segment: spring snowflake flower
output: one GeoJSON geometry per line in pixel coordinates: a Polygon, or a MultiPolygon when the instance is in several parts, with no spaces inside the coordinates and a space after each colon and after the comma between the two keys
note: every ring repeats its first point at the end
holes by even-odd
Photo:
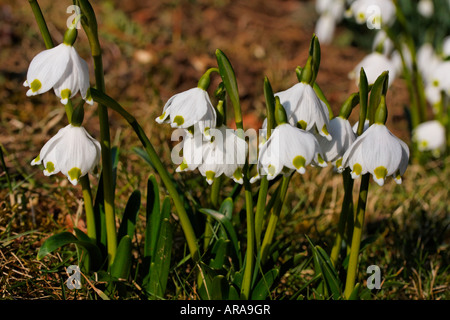
{"type": "Polygon", "coordinates": [[[418,146],[418,150],[422,152],[427,151],[431,151],[435,156],[439,156],[445,149],[446,145],[446,134],[444,126],[440,122],[436,120],[432,120],[420,124],[414,129],[413,134],[413,140],[418,146]]]}
{"type": "Polygon", "coordinates": [[[434,13],[434,5],[432,0],[419,0],[417,4],[417,7],[418,11],[423,17],[428,18],[432,17],[434,13]]]}
{"type": "Polygon", "coordinates": [[[179,128],[188,129],[196,124],[206,137],[210,137],[209,132],[208,134],[209,129],[216,127],[216,120],[217,116],[208,94],[203,88],[196,87],[186,91],[176,94],[169,99],[165,105],[163,110],[163,114],[155,119],[159,123],[169,122],[173,128],[179,128]]]}
{"type": "Polygon", "coordinates": [[[320,15],[316,23],[315,29],[315,33],[318,38],[322,44],[326,44],[331,43],[334,35],[336,24],[342,20],[345,7],[345,0],[317,0],[316,3],[316,12],[320,15]]]}
{"type": "Polygon", "coordinates": [[[374,179],[380,186],[384,185],[386,176],[393,176],[396,182],[400,184],[404,173],[407,167],[409,159],[409,148],[405,143],[393,135],[384,124],[374,123],[360,136],[359,136],[346,152],[343,158],[343,168],[348,167],[352,170],[351,175],[353,179],[355,179],[366,173],[371,173],[374,179]]]}
{"type": "Polygon", "coordinates": [[[93,171],[98,164],[100,159],[101,150],[100,143],[90,136],[84,128],[80,126],[74,126],[70,124],[59,130],[57,134],[53,137],[44,145],[39,154],[30,164],[33,165],[43,164],[45,168],[43,172],[46,176],[52,175],[60,172],[67,176],[69,180],[73,185],[77,185],[79,178],[93,171]]]}
{"type": "Polygon", "coordinates": [[[352,144],[355,141],[356,137],[348,120],[342,117],[338,116],[329,121],[329,128],[331,136],[333,137],[331,141],[329,141],[321,136],[317,136],[317,139],[324,157],[324,160],[331,163],[338,170],[342,170],[342,163],[343,157],[346,151],[352,144]]]}
{"type": "Polygon", "coordinates": [[[315,136],[311,133],[293,126],[287,123],[279,124],[273,131],[271,135],[267,141],[260,147],[257,168],[258,174],[249,181],[252,183],[257,181],[261,175],[267,175],[268,180],[272,180],[281,173],[286,174],[290,173],[294,170],[301,174],[306,173],[306,166],[310,164],[317,166],[326,167],[327,165],[321,152],[319,144],[315,136]]]}
{"type": "Polygon", "coordinates": [[[318,97],[311,85],[305,83],[299,82],[287,90],[276,93],[275,96],[279,97],[280,101],[286,112],[290,124],[294,126],[298,124],[306,131],[316,131],[322,136],[329,140],[332,138],[328,130],[329,116],[329,112],[327,107],[323,101],[318,97]]]}
{"type": "Polygon", "coordinates": [[[393,24],[395,20],[396,16],[396,9],[394,3],[390,0],[355,0],[351,5],[346,14],[347,17],[353,17],[358,24],[368,24],[369,28],[378,28],[384,25],[389,26],[393,24]]]}
{"type": "Polygon", "coordinates": [[[193,135],[195,136],[186,135],[183,146],[183,161],[180,166],[176,169],[177,172],[192,171],[196,169],[204,176],[209,184],[213,184],[214,178],[224,175],[232,179],[237,183],[243,184],[243,178],[242,169],[245,163],[248,150],[248,146],[245,140],[237,135],[236,131],[223,125],[210,130],[211,140],[204,140],[201,135],[193,135]]]}
{"type": "Polygon", "coordinates": [[[41,52],[33,58],[29,66],[27,74],[27,79],[23,86],[31,88],[26,92],[27,96],[34,96],[48,91],[53,88],[56,95],[61,99],[61,103],[67,104],[68,100],[80,92],[82,97],[88,104],[92,105],[93,101],[89,91],[90,85],[88,64],[78,54],[75,48],[71,45],[63,43],[53,48],[41,52]]]}

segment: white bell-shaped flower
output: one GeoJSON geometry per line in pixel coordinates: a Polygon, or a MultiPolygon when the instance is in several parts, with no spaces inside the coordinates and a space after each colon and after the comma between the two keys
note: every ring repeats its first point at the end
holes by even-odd
{"type": "Polygon", "coordinates": [[[186,91],[176,94],[169,99],[165,105],[163,110],[163,114],[155,119],[159,123],[167,122],[174,128],[180,128],[187,129],[197,124],[204,136],[210,137],[208,130],[216,127],[216,121],[217,117],[215,109],[212,104],[209,95],[203,88],[196,87],[186,91]]]}
{"type": "Polygon", "coordinates": [[[398,185],[402,181],[402,177],[407,167],[409,159],[409,148],[405,143],[391,133],[384,124],[374,123],[360,136],[359,136],[346,152],[343,158],[343,168],[349,167],[352,171],[351,174],[353,179],[359,178],[362,174],[371,173],[375,181],[381,186],[383,185],[387,176],[393,176],[398,185]]]}
{"type": "Polygon", "coordinates": [[[396,16],[396,9],[394,3],[390,0],[356,0],[352,2],[352,3],[346,14],[347,17],[352,16],[358,24],[367,24],[369,29],[379,29],[383,26],[389,26],[393,24],[395,20],[396,16]]]}
{"type": "Polygon", "coordinates": [[[23,86],[31,88],[26,92],[27,96],[32,96],[46,92],[53,88],[56,95],[61,99],[61,103],[67,104],[68,100],[74,96],[79,92],[84,100],[89,104],[93,105],[93,100],[90,94],[89,87],[90,89],[89,71],[87,63],[79,55],[74,47],[65,43],[61,44],[53,48],[41,52],[33,58],[28,69],[27,78],[23,86]]]}
{"type": "Polygon", "coordinates": [[[417,4],[417,7],[418,11],[423,17],[428,18],[432,17],[432,16],[434,13],[434,7],[433,0],[419,0],[417,4]]]}
{"type": "Polygon", "coordinates": [[[74,185],[78,184],[79,178],[93,171],[98,164],[100,159],[101,151],[100,143],[90,136],[86,130],[82,127],[69,124],[65,127],[59,130],[57,134],[53,137],[44,145],[39,154],[30,164],[33,165],[43,164],[45,168],[43,172],[47,176],[60,172],[67,176],[70,182],[74,185]]]}
{"type": "Polygon", "coordinates": [[[271,180],[280,174],[289,174],[294,170],[303,175],[306,171],[306,166],[310,164],[316,166],[326,167],[327,165],[321,152],[319,144],[315,136],[311,133],[302,129],[295,127],[288,123],[284,123],[277,126],[272,132],[270,138],[260,147],[257,168],[258,174],[249,181],[252,183],[259,179],[261,175],[267,175],[267,179],[271,180]]]}
{"type": "Polygon", "coordinates": [[[389,71],[389,87],[393,81],[396,77],[398,72],[397,64],[393,61],[384,55],[380,53],[376,52],[372,52],[361,60],[356,66],[349,74],[349,79],[354,79],[357,86],[359,86],[359,74],[362,67],[366,74],[368,83],[369,85],[373,84],[379,76],[381,74],[385,71],[389,71]]]}
{"type": "Polygon", "coordinates": [[[333,140],[330,141],[320,136],[316,136],[318,141],[325,161],[331,162],[334,167],[338,170],[342,170],[342,163],[343,157],[346,151],[352,144],[355,141],[356,137],[348,120],[340,116],[338,116],[329,121],[329,130],[333,140]]]}
{"type": "MultiPolygon", "coordinates": [[[[366,119],[364,123],[363,130],[363,132],[367,130],[368,129],[370,124],[369,120],[366,119]]],[[[353,125],[352,130],[355,134],[357,134],[357,130],[359,125],[359,121],[358,121],[353,125]]]]}
{"type": "Polygon", "coordinates": [[[427,151],[431,151],[435,156],[439,156],[446,148],[446,134],[444,126],[440,122],[436,120],[420,123],[413,131],[413,141],[418,145],[418,150],[422,152],[427,151]]]}
{"type": "Polygon", "coordinates": [[[206,180],[211,185],[215,178],[223,174],[238,183],[243,184],[243,176],[242,169],[245,164],[248,151],[248,146],[245,140],[238,135],[235,130],[229,128],[224,125],[219,126],[221,127],[210,129],[211,140],[203,139],[203,135],[199,134],[190,135],[186,135],[183,141],[183,161],[176,171],[178,172],[198,170],[206,179],[206,180]]]}
{"type": "Polygon", "coordinates": [[[329,112],[327,107],[323,101],[318,97],[311,85],[301,82],[299,82],[287,90],[276,93],[275,96],[279,97],[280,101],[286,112],[290,124],[294,126],[298,124],[306,131],[317,131],[317,133],[329,140],[332,138],[328,130],[329,116],[329,112]]]}

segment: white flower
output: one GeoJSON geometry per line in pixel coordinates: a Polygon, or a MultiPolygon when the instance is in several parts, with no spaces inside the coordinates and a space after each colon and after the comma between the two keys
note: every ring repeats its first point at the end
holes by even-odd
{"type": "Polygon", "coordinates": [[[351,174],[353,179],[359,178],[362,174],[371,173],[375,181],[382,187],[387,176],[394,176],[395,181],[399,184],[402,180],[401,178],[406,170],[409,159],[409,149],[406,144],[391,133],[385,125],[376,123],[368,128],[361,136],[359,136],[346,152],[343,158],[343,168],[349,167],[352,171],[351,174]]]}
{"type": "Polygon", "coordinates": [[[395,20],[396,14],[396,9],[394,3],[390,0],[355,0],[351,5],[347,13],[347,16],[353,16],[358,24],[362,24],[366,23],[370,29],[379,28],[383,25],[391,26],[395,20]]]}
{"type": "Polygon", "coordinates": [[[429,80],[438,64],[442,61],[435,52],[434,48],[433,48],[432,44],[428,43],[424,43],[417,51],[417,65],[419,70],[423,76],[425,82],[429,82],[429,80]]]}
{"type": "Polygon", "coordinates": [[[197,168],[202,175],[206,177],[206,181],[211,185],[215,178],[223,174],[232,179],[236,182],[242,184],[243,180],[242,168],[245,164],[248,148],[246,141],[242,138],[238,136],[235,130],[228,128],[224,125],[217,128],[210,129],[211,140],[204,140],[202,135],[194,134],[194,136],[186,135],[183,141],[183,163],[177,168],[176,172],[192,171],[197,168]]]}
{"type": "Polygon", "coordinates": [[[372,46],[372,51],[377,51],[383,54],[384,55],[389,55],[394,49],[394,44],[390,38],[389,38],[384,30],[380,30],[376,33],[372,46]]]}
{"type": "Polygon", "coordinates": [[[385,71],[389,71],[389,85],[391,85],[397,74],[397,66],[394,62],[384,55],[377,52],[373,52],[368,55],[359,63],[356,66],[349,74],[350,79],[355,79],[357,87],[359,84],[359,76],[361,68],[364,68],[367,78],[369,85],[374,83],[379,76],[385,71]]]}
{"type": "Polygon", "coordinates": [[[270,138],[260,147],[257,168],[258,174],[249,181],[252,183],[260,178],[260,175],[267,175],[267,180],[272,180],[281,173],[286,174],[294,170],[302,174],[306,173],[305,167],[310,164],[326,167],[327,165],[323,158],[319,145],[315,136],[311,133],[293,126],[287,123],[276,126],[272,132],[270,138]]]}
{"type": "Polygon", "coordinates": [[[208,130],[216,127],[216,112],[212,104],[209,96],[207,92],[199,87],[195,87],[186,91],[176,94],[169,99],[165,105],[163,110],[163,114],[155,120],[159,123],[168,122],[173,127],[187,129],[197,124],[204,135],[209,137],[208,130]]]}
{"type": "Polygon", "coordinates": [[[444,126],[438,121],[432,120],[419,124],[413,131],[413,140],[418,146],[418,150],[422,152],[425,151],[431,151],[437,156],[445,149],[446,145],[446,134],[444,126]]]}
{"type": "Polygon", "coordinates": [[[419,2],[417,4],[417,8],[419,13],[424,17],[429,18],[433,15],[434,11],[434,5],[432,0],[419,0],[419,2]]]}
{"type": "Polygon", "coordinates": [[[450,36],[448,36],[444,38],[442,48],[442,54],[444,58],[449,57],[450,57],[450,36]]]}
{"type": "Polygon", "coordinates": [[[335,30],[336,24],[336,22],[334,18],[330,13],[326,12],[321,15],[317,21],[315,27],[315,33],[319,40],[320,40],[321,44],[328,44],[332,42],[335,30]]]}
{"type": "Polygon", "coordinates": [[[30,64],[27,74],[27,79],[24,83],[24,87],[30,87],[26,94],[32,96],[46,92],[53,88],[55,93],[61,100],[62,104],[67,104],[69,98],[72,98],[79,91],[82,97],[87,103],[92,105],[93,101],[89,91],[90,84],[89,79],[89,71],[87,63],[79,56],[76,50],[73,46],[63,43],[53,48],[43,51],[34,57],[30,64]]]}
{"type": "Polygon", "coordinates": [[[70,182],[75,186],[78,182],[79,178],[94,170],[100,159],[101,150],[100,143],[90,136],[83,127],[73,126],[70,124],[59,130],[57,134],[46,143],[41,150],[38,157],[31,162],[31,165],[37,165],[43,163],[45,168],[43,172],[47,176],[60,172],[67,176],[70,182]]]}
{"type": "Polygon", "coordinates": [[[307,131],[317,131],[322,136],[331,141],[331,136],[328,131],[329,115],[328,109],[324,102],[318,97],[311,85],[300,82],[290,88],[284,91],[274,94],[280,98],[280,102],[283,106],[286,112],[290,124],[294,126],[298,124],[307,131]]]}
{"type": "Polygon", "coordinates": [[[342,167],[342,162],[343,156],[347,150],[355,140],[356,136],[348,120],[342,117],[338,116],[329,121],[329,130],[332,137],[334,138],[330,141],[320,136],[316,136],[318,141],[325,161],[331,162],[339,171],[342,167]]]}

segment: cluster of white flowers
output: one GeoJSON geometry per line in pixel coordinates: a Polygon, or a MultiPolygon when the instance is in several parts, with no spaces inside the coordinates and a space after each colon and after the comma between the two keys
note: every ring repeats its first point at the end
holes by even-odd
{"type": "MultiPolygon", "coordinates": [[[[318,96],[310,84],[300,82],[286,90],[275,94],[275,98],[282,107],[287,120],[272,128],[270,138],[266,138],[267,118],[261,131],[258,156],[256,161],[257,173],[249,180],[252,184],[264,175],[269,181],[280,175],[290,175],[295,171],[304,175],[307,166],[326,167],[330,162],[338,173],[349,167],[352,171],[352,177],[356,179],[362,174],[371,173],[378,184],[383,185],[386,177],[393,175],[398,184],[407,167],[409,158],[409,150],[406,144],[392,134],[384,124],[374,123],[358,138],[348,120],[340,115],[330,120],[329,112],[326,105],[318,96]]],[[[156,119],[159,123],[166,122],[173,124],[175,118],[182,119],[190,125],[184,128],[178,123],[174,126],[183,130],[181,148],[183,152],[182,161],[177,168],[177,172],[192,171],[196,169],[206,178],[207,182],[211,184],[214,178],[224,174],[239,183],[243,182],[242,170],[247,156],[248,149],[247,142],[238,134],[224,125],[209,128],[207,139],[204,130],[196,131],[195,128],[206,128],[198,122],[209,121],[210,126],[214,121],[214,109],[207,94],[199,90],[192,89],[171,97],[164,108],[163,115],[156,119]]]]}
{"type": "Polygon", "coordinates": [[[217,112],[212,103],[208,93],[204,88],[196,87],[172,96],[167,102],[164,107],[162,115],[156,118],[157,123],[169,123],[174,128],[182,130],[183,141],[181,142],[182,160],[176,171],[181,172],[198,170],[206,179],[209,184],[212,184],[215,178],[223,174],[238,183],[243,184],[243,178],[242,169],[244,165],[248,149],[247,144],[242,136],[238,135],[236,131],[227,127],[223,124],[217,125],[217,112]]]}
{"type": "MultiPolygon", "coordinates": [[[[94,104],[89,90],[90,85],[88,64],[78,54],[73,45],[65,42],[53,48],[41,52],[34,57],[29,66],[24,86],[28,87],[27,96],[32,96],[44,93],[53,88],[54,92],[60,99],[61,103],[65,105],[79,92],[84,100],[89,104],[94,104]]],[[[43,146],[38,156],[32,161],[31,165],[43,164],[45,168],[43,172],[47,176],[62,172],[72,184],[76,185],[81,177],[93,171],[99,163],[101,151],[100,143],[93,138],[82,126],[70,124],[63,128],[43,146]]]]}

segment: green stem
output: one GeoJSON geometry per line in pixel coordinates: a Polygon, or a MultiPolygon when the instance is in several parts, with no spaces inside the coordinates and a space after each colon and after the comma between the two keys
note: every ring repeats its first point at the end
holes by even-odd
{"type": "Polygon", "coordinates": [[[263,223],[264,213],[265,215],[266,203],[269,183],[266,175],[261,178],[256,209],[255,216],[255,231],[256,247],[258,252],[260,252],[261,246],[261,239],[263,223]]]}
{"type": "Polygon", "coordinates": [[[356,279],[360,246],[364,221],[366,204],[369,185],[370,174],[368,173],[362,176],[362,177],[359,195],[356,218],[354,225],[352,238],[350,254],[347,272],[346,285],[345,284],[344,296],[348,299],[351,295],[354,289],[356,279]]]}
{"type": "MultiPolygon", "coordinates": [[[[219,205],[219,198],[222,179],[222,176],[220,176],[215,178],[211,188],[211,192],[210,199],[211,204],[214,209],[217,209],[219,205]]],[[[204,250],[206,250],[211,240],[213,231],[212,229],[213,227],[214,219],[209,215],[208,214],[206,221],[205,229],[204,242],[204,250]]]]}
{"type": "Polygon", "coordinates": [[[95,216],[94,213],[93,202],[89,179],[87,174],[79,179],[82,187],[86,217],[87,231],[87,236],[95,242],[97,237],[96,236],[95,216]]]}
{"type": "MultiPolygon", "coordinates": [[[[111,154],[110,129],[107,109],[102,103],[98,103],[98,114],[100,126],[100,133],[101,153],[103,178],[104,198],[105,222],[106,226],[108,259],[110,265],[113,263],[117,248],[117,235],[114,204],[114,193],[113,174],[111,154]]],[[[87,0],[80,0],[80,4],[86,19],[82,19],[82,24],[88,38],[94,63],[94,71],[96,87],[100,92],[105,92],[104,71],[103,72],[102,52],[97,31],[97,24],[94,12],[90,4],[87,0]]]]}
{"type": "Polygon", "coordinates": [[[338,224],[338,229],[335,241],[330,254],[330,259],[334,266],[336,267],[340,252],[343,239],[345,238],[346,232],[346,225],[348,218],[351,213],[352,203],[353,180],[351,177],[349,169],[348,168],[342,173],[343,177],[344,191],[345,192],[338,224]]]}
{"type": "Polygon", "coordinates": [[[281,211],[286,195],[291,176],[290,174],[289,176],[283,176],[281,184],[281,188],[275,201],[265,234],[261,248],[261,264],[265,264],[270,246],[272,243],[275,232],[277,222],[278,222],[281,211]]]}
{"type": "Polygon", "coordinates": [[[254,267],[254,254],[255,232],[253,210],[253,202],[252,195],[250,189],[250,184],[247,178],[244,180],[245,192],[246,215],[247,221],[247,240],[246,261],[242,286],[241,291],[241,295],[244,300],[249,298],[251,286],[253,269],[254,267]]]}
{"type": "Polygon", "coordinates": [[[200,257],[195,234],[187,213],[185,209],[183,201],[179,194],[173,181],[166,169],[165,165],[162,163],[153,146],[146,135],[144,131],[135,118],[130,114],[118,103],[113,99],[105,94],[97,90],[92,88],[91,92],[93,100],[104,105],[120,114],[130,125],[133,129],[144,147],[154,167],[159,174],[169,193],[173,201],[179,217],[180,223],[185,235],[192,258],[195,262],[198,262],[200,257]]]}
{"type": "Polygon", "coordinates": [[[39,5],[37,1],[35,0],[28,0],[34,15],[44,41],[46,48],[49,49],[53,48],[53,41],[50,34],[46,23],[39,5]]]}

